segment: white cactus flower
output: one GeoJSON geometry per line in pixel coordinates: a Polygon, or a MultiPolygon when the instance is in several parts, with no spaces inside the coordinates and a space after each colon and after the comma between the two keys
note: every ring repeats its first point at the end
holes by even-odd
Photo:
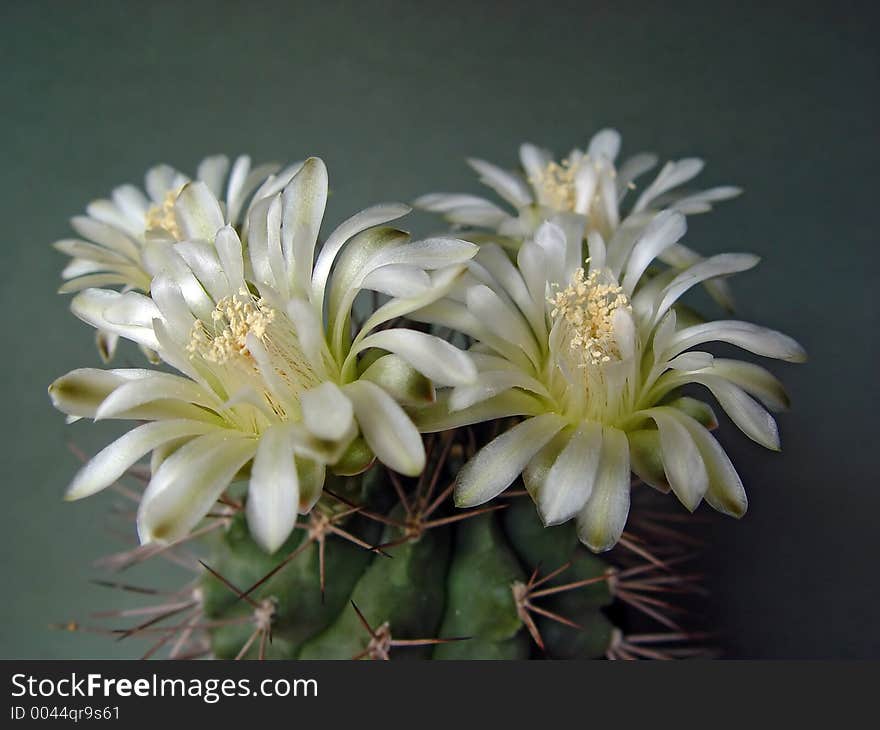
{"type": "MultiPolygon", "coordinates": [[[[151,241],[183,240],[188,235],[175,213],[175,200],[192,179],[171,166],[163,164],[152,168],[145,174],[145,191],[129,183],[116,187],[109,198],[96,200],[87,206],[85,215],[72,217],[71,224],[78,237],[58,240],[53,247],[72,258],[61,274],[65,281],[58,293],[71,293],[94,287],[110,287],[148,292],[153,273],[147,250],[151,241]]],[[[303,164],[296,163],[281,171],[281,166],[273,163],[252,167],[250,156],[238,156],[231,165],[228,156],[218,155],[206,158],[199,164],[195,180],[204,183],[221,204],[225,222],[241,230],[251,206],[261,199],[280,190],[303,164]]],[[[113,358],[118,336],[99,329],[96,336],[99,351],[105,362],[113,358]]]]}
{"type": "MultiPolygon", "coordinates": [[[[502,238],[490,237],[515,251],[525,238],[531,237],[542,222],[550,220],[564,229],[568,235],[582,235],[586,240],[592,232],[600,234],[611,249],[624,249],[635,241],[656,212],[665,208],[689,215],[710,211],[713,203],[737,196],[741,190],[732,186],[721,186],[699,191],[682,189],[705,167],[700,158],[686,158],[666,163],[651,183],[639,193],[635,193],[635,180],[656,166],[657,156],[643,152],[616,164],[622,141],[620,134],[614,129],[603,129],[592,137],[586,150],[575,148],[559,162],[550,151],[527,143],[521,145],[519,152],[521,171],[508,171],[481,159],[469,159],[468,163],[478,174],[481,182],[491,188],[513,209],[513,213],[478,195],[434,193],[419,197],[413,204],[417,207],[439,213],[455,226],[477,229],[473,240],[480,240],[479,229],[488,229],[502,238]]],[[[670,266],[681,269],[699,262],[703,257],[681,243],[677,243],[662,251],[657,259],[670,266]]],[[[709,293],[728,310],[733,310],[733,298],[723,281],[707,282],[709,293]]]]}
{"type": "Polygon", "coordinates": [[[88,288],[75,297],[71,310],[87,323],[150,348],[181,374],[144,370],[76,370],[54,382],[49,391],[56,407],[73,417],[147,420],[96,455],[76,476],[67,492],[70,499],[85,497],[113,483],[134,463],[152,451],[152,476],[137,514],[141,542],[173,541],[189,533],[237,475],[249,476],[247,519],[256,541],[269,552],[278,549],[292,530],[297,512],[309,511],[321,493],[326,467],[346,475],[365,469],[374,457],[407,476],[421,473],[426,459],[420,434],[402,407],[433,401],[433,386],[463,386],[475,380],[477,370],[469,356],[438,337],[396,325],[397,319],[446,295],[478,248],[450,237],[410,242],[406,233],[383,225],[409,212],[402,204],[377,205],[352,216],[331,233],[314,256],[329,186],[323,161],[311,157],[283,189],[260,198],[250,209],[247,248],[206,181],[191,183],[174,199],[173,212],[183,241],[156,241],[149,252],[155,273],[148,294],[88,288]],[[380,291],[390,297],[353,334],[352,307],[360,290],[380,291]]]}
{"type": "Polygon", "coordinates": [[[766,409],[783,409],[788,402],[779,381],[765,369],[751,363],[717,357],[691,348],[714,341],[728,343],[759,355],[797,363],[805,358],[804,350],[789,336],[745,322],[728,320],[678,326],[674,304],[692,286],[752,268],[759,259],[749,254],[722,254],[649,278],[643,276],[653,259],[677,244],[687,228],[683,213],[668,210],[654,215],[633,244],[620,252],[594,232],[589,235],[589,262],[582,263],[580,235],[568,236],[556,223],[545,223],[520,247],[514,264],[500,246],[486,243],[469,266],[469,274],[443,299],[410,316],[416,319],[448,326],[474,339],[471,354],[480,372],[476,382],[452,388],[418,418],[420,428],[429,432],[500,417],[523,416],[523,420],[487,444],[458,474],[455,496],[459,506],[484,504],[506,488],[521,474],[545,524],[557,524],[576,517],[581,540],[595,552],[611,549],[619,539],[629,512],[631,472],[659,490],[671,490],[690,511],[704,499],[720,512],[740,517],[748,505],[743,485],[727,456],[707,428],[715,425],[710,406],[677,392],[687,383],[706,387],[733,421],[749,437],[772,450],[780,448],[776,423],[766,409]]]}

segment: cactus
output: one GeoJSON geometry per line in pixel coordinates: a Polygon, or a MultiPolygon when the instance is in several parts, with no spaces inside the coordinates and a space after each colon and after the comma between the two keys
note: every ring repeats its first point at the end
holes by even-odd
{"type": "Polygon", "coordinates": [[[97,454],[73,477],[66,498],[87,497],[140,470],[135,464],[151,453],[135,520],[140,546],[109,559],[117,570],[163,555],[197,573],[179,590],[133,612],[143,622],[110,633],[153,638],[147,657],[166,648],[170,657],[523,659],[528,658],[672,658],[701,654],[704,635],[682,624],[688,614],[670,598],[700,593],[693,577],[678,571],[693,555],[693,538],[678,529],[678,516],[650,503],[652,494],[670,492],[691,513],[704,501],[721,513],[740,518],[748,507],[743,481],[711,432],[718,424],[712,407],[683,393],[691,385],[705,387],[744,435],[772,450],[781,448],[774,412],[789,405],[782,383],[758,365],[691,348],[718,342],[786,362],[803,362],[804,348],[785,334],[736,319],[704,320],[678,300],[699,283],[727,309],[732,304],[725,278],[756,266],[759,258],[742,252],[703,257],[682,244],[687,218],[739,193],[729,186],[688,194],[679,187],[700,172],[702,161],[689,158],[666,164],[621,218],[619,204],[646,158],[615,170],[620,137],[604,129],[559,164],[544,149],[521,146],[522,173],[471,160],[481,179],[517,210],[514,215],[471,195],[430,194],[415,203],[454,222],[456,235],[411,242],[406,232],[387,225],[410,211],[405,204],[382,204],[362,210],[319,239],[330,181],[323,161],[313,157],[272,174],[242,157],[231,166],[223,155],[204,160],[194,181],[167,168],[151,170],[146,181],[151,200],[125,186],[72,222],[84,240],[62,240],[55,247],[73,258],[62,292],[77,292],[70,310],[97,329],[100,352],[109,359],[120,336],[177,371],[77,368],[48,388],[54,405],[72,420],[117,418],[140,423],[97,454]]]}
{"type": "MultiPolygon", "coordinates": [[[[673,619],[675,608],[655,595],[697,590],[688,577],[675,572],[676,563],[689,557],[684,536],[635,512],[633,530],[614,551],[598,558],[579,542],[573,522],[544,528],[525,490],[518,484],[490,506],[462,511],[454,508],[449,498],[454,478],[479,429],[458,430],[429,440],[429,466],[419,479],[405,481],[378,463],[360,475],[334,478],[317,504],[278,551],[270,555],[253,541],[246,523],[244,502],[229,497],[197,537],[150,553],[140,547],[117,555],[111,567],[119,571],[148,557],[166,556],[198,565],[198,577],[169,599],[145,606],[141,612],[148,620],[115,632],[125,637],[151,637],[147,657],[166,649],[170,657],[210,655],[222,659],[586,659],[606,657],[673,656],[707,651],[703,648],[655,647],[655,642],[693,642],[703,635],[686,631],[673,619]],[[634,633],[643,620],[663,626],[662,632],[634,633]],[[662,544],[652,545],[654,536],[664,537],[662,544]]],[[[111,586],[133,591],[132,585],[104,582],[111,586]]],[[[92,629],[70,622],[64,628],[92,629]]]]}

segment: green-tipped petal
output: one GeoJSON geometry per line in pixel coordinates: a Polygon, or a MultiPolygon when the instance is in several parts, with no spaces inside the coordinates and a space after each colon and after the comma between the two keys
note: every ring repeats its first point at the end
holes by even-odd
{"type": "Polygon", "coordinates": [[[502,434],[481,449],[462,469],[456,478],[455,493],[455,504],[460,507],[470,507],[485,503],[504,491],[521,473],[533,456],[565,426],[565,420],[559,416],[547,413],[528,419],[502,434]]]}
{"type": "Polygon", "coordinates": [[[421,437],[409,417],[390,395],[373,383],[366,381],[357,381],[345,387],[345,391],[354,406],[355,417],[367,443],[380,461],[396,471],[409,476],[415,476],[421,473],[425,464],[425,452],[421,437]]]}
{"type": "Polygon", "coordinates": [[[294,528],[299,506],[299,483],[293,449],[293,442],[286,426],[280,425],[269,429],[262,434],[254,457],[248,491],[246,513],[249,528],[254,541],[269,554],[274,553],[286,540],[294,528]]]}
{"type": "Polygon", "coordinates": [[[590,497],[577,519],[578,535],[582,542],[594,552],[603,552],[612,548],[618,541],[624,528],[628,515],[630,503],[630,480],[629,447],[625,434],[617,429],[607,428],[603,431],[602,453],[596,480],[590,497]]]}

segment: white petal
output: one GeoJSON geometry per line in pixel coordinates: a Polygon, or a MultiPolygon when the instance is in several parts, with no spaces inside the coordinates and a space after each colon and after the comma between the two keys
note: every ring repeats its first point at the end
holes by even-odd
{"type": "Polygon", "coordinates": [[[384,391],[374,384],[366,381],[357,381],[346,386],[345,391],[353,403],[356,418],[359,426],[369,447],[384,464],[398,472],[410,476],[416,476],[423,470],[425,463],[425,454],[421,437],[410,419],[398,404],[384,391]]]}
{"type": "Polygon", "coordinates": [[[301,295],[307,294],[312,273],[315,247],[326,204],[328,189],[328,179],[326,166],[321,159],[313,157],[306,160],[303,165],[284,190],[282,197],[282,245],[288,269],[293,274],[292,289],[301,295]]]}
{"type": "Polygon", "coordinates": [[[145,176],[146,189],[153,202],[160,203],[167,192],[171,191],[175,186],[175,181],[179,179],[181,175],[178,171],[166,164],[160,164],[148,170],[145,176]]]}
{"type": "Polygon", "coordinates": [[[491,328],[498,336],[522,349],[532,362],[537,366],[540,361],[540,351],[534,335],[530,327],[519,312],[506,304],[494,291],[483,285],[470,287],[467,293],[467,305],[468,309],[478,321],[491,328]]]}
{"type": "Polygon", "coordinates": [[[97,409],[105,398],[117,388],[135,378],[147,377],[150,371],[144,370],[105,370],[90,368],[83,368],[74,370],[57,379],[49,386],[48,391],[53,406],[64,413],[72,416],[94,418],[97,409]]]}
{"type": "Polygon", "coordinates": [[[670,408],[655,408],[644,411],[644,415],[650,416],[658,426],[664,468],[670,487],[685,507],[692,512],[696,509],[708,488],[709,478],[700,452],[689,432],[680,422],[679,413],[670,408]]]}
{"type": "Polygon", "coordinates": [[[215,234],[225,223],[222,211],[218,202],[206,183],[200,182],[193,182],[184,187],[173,206],[182,239],[191,240],[213,241],[215,234]]]}
{"type": "Polygon", "coordinates": [[[650,264],[659,254],[681,238],[686,231],[687,226],[685,218],[682,214],[670,211],[663,211],[654,217],[645,229],[633,249],[626,265],[622,285],[626,292],[631,295],[642,276],[650,264]]]}
{"type": "Polygon", "coordinates": [[[548,150],[536,146],[528,143],[525,143],[520,146],[519,153],[521,163],[529,179],[537,178],[542,175],[547,167],[553,159],[552,153],[548,150]]]}
{"type": "Polygon", "coordinates": [[[188,339],[196,321],[177,283],[168,274],[160,274],[153,280],[151,288],[151,296],[165,321],[178,338],[182,340],[188,339]]]}
{"type": "Polygon", "coordinates": [[[244,276],[244,265],[242,249],[242,245],[238,235],[232,226],[226,226],[218,231],[215,240],[215,245],[221,266],[231,290],[234,294],[246,288],[244,276]]]}
{"type": "Polygon", "coordinates": [[[621,140],[620,133],[613,129],[602,129],[591,138],[587,151],[588,156],[595,161],[604,159],[612,163],[616,158],[620,150],[621,140]]]}
{"type": "Polygon", "coordinates": [[[752,363],[715,357],[709,368],[709,372],[716,374],[740,387],[748,393],[756,397],[771,410],[784,411],[789,407],[789,400],[785,390],[781,383],[774,375],[764,368],[752,363]]]}
{"type": "Polygon", "coordinates": [[[287,314],[293,324],[295,333],[304,353],[314,369],[320,373],[324,371],[324,354],[326,350],[325,335],[322,322],[318,320],[318,315],[307,301],[301,299],[292,299],[287,306],[287,314]]]}
{"type": "Polygon", "coordinates": [[[545,310],[545,302],[534,300],[522,275],[507,255],[498,245],[490,243],[481,245],[480,249],[474,260],[485,267],[529,321],[532,328],[539,336],[545,336],[546,331],[545,310]]]}
{"type": "Polygon", "coordinates": [[[182,420],[173,420],[144,424],[133,429],[103,449],[81,468],[74,478],[65,495],[65,499],[74,500],[89,496],[113,484],[135,463],[155,448],[170,440],[194,434],[203,434],[216,429],[213,425],[198,421],[182,420]]]}
{"type": "Polygon", "coordinates": [[[449,399],[450,412],[460,411],[477,403],[495,396],[512,388],[521,388],[545,397],[549,400],[550,396],[545,387],[537,380],[529,376],[518,369],[480,372],[474,383],[454,388],[449,399]]]}
{"type": "Polygon", "coordinates": [[[622,163],[617,171],[617,183],[618,193],[622,198],[626,193],[630,184],[637,178],[652,168],[657,164],[657,158],[654,154],[642,153],[629,158],[622,163]]]}
{"type": "Polygon", "coordinates": [[[653,321],[655,322],[688,290],[700,282],[716,277],[729,275],[752,269],[760,260],[757,256],[750,254],[720,254],[704,260],[696,264],[675,277],[669,285],[665,287],[658,298],[653,321]]]}
{"type": "Polygon", "coordinates": [[[730,383],[721,376],[714,375],[691,374],[687,376],[689,380],[706,386],[713,394],[727,414],[742,431],[753,440],[771,450],[781,450],[777,424],[770,414],[740,388],[730,383]]]}
{"type": "Polygon", "coordinates": [[[415,207],[434,212],[442,213],[448,221],[462,225],[485,227],[495,229],[511,216],[493,203],[478,196],[462,194],[445,194],[439,193],[421,196],[413,202],[415,207]]]}
{"type": "Polygon", "coordinates": [[[400,356],[421,373],[439,385],[457,386],[473,382],[477,374],[476,368],[469,356],[464,352],[438,337],[414,330],[395,328],[374,333],[362,340],[352,354],[371,347],[387,350],[400,356]]]}
{"type": "Polygon", "coordinates": [[[413,297],[423,293],[430,288],[431,280],[428,274],[422,269],[415,266],[400,264],[390,264],[374,270],[366,276],[362,284],[364,289],[377,291],[393,297],[413,297]]]}
{"type": "Polygon", "coordinates": [[[748,501],[742,482],[730,460],[715,438],[700,424],[689,416],[673,410],[670,414],[678,419],[687,430],[699,449],[709,478],[709,486],[704,498],[715,510],[731,516],[740,517],[746,512],[748,501]]]}
{"type": "Polygon", "coordinates": [[[468,163],[480,176],[480,181],[492,188],[505,200],[518,208],[530,205],[533,201],[530,187],[522,178],[480,159],[467,159],[468,163]]]}
{"type": "Polygon", "coordinates": [[[559,454],[547,473],[537,497],[538,506],[544,525],[555,525],[568,521],[580,512],[591,495],[598,470],[602,448],[602,428],[598,423],[588,422],[580,426],[559,454]]]}
{"type": "Polygon", "coordinates": [[[354,236],[368,229],[399,218],[411,211],[410,207],[399,203],[386,203],[374,206],[361,211],[345,221],[333,231],[324,244],[315,262],[312,278],[312,301],[318,307],[323,306],[324,295],[334,260],[343,246],[354,236]]]}
{"type": "Polygon", "coordinates": [[[375,268],[389,264],[403,264],[420,267],[424,269],[431,270],[463,263],[475,256],[479,249],[475,244],[459,239],[438,237],[425,239],[387,248],[370,258],[363,268],[360,279],[375,268]]]}
{"type": "Polygon", "coordinates": [[[202,435],[187,443],[163,461],[144,492],[137,516],[138,533],[142,544],[154,542],[171,543],[186,536],[214,505],[217,499],[242,467],[254,456],[256,441],[229,430],[202,435]]]}
{"type": "Polygon", "coordinates": [[[199,165],[197,171],[197,178],[206,184],[214,197],[218,199],[223,195],[223,186],[229,167],[229,160],[227,156],[223,155],[215,155],[203,159],[199,165]]]}
{"type": "Polygon", "coordinates": [[[138,261],[140,256],[138,244],[127,235],[114,227],[85,216],[77,216],[71,219],[71,225],[77,233],[87,239],[119,253],[134,261],[138,261]]]}
{"type": "Polygon", "coordinates": [[[286,426],[280,425],[269,429],[262,434],[254,457],[246,504],[246,517],[251,534],[256,543],[269,554],[274,553],[286,540],[294,528],[299,507],[299,483],[292,443],[286,426]]]}
{"type": "Polygon", "coordinates": [[[151,298],[137,292],[131,291],[124,293],[116,300],[108,304],[104,311],[105,320],[112,324],[122,326],[134,326],[146,328],[150,328],[154,319],[161,316],[158,308],[151,298]]]}
{"type": "Polygon", "coordinates": [[[704,163],[699,158],[686,158],[674,162],[670,161],[663,167],[657,177],[641,194],[633,208],[634,213],[644,210],[659,196],[671,189],[683,184],[697,175],[702,170],[704,163]]]}
{"type": "Polygon", "coordinates": [[[350,400],[336,384],[327,381],[303,393],[299,398],[303,413],[304,424],[309,431],[319,438],[332,441],[342,439],[351,429],[354,416],[353,407],[350,400]]]}
{"type": "Polygon", "coordinates": [[[546,407],[540,400],[529,394],[520,390],[506,390],[495,396],[479,402],[467,408],[451,413],[449,409],[449,392],[438,393],[436,402],[426,407],[413,409],[412,417],[421,432],[430,433],[448,430],[462,426],[516,416],[536,416],[546,411],[546,407]]]}
{"type": "Polygon", "coordinates": [[[210,296],[217,301],[233,293],[223,268],[214,245],[202,242],[185,242],[176,245],[175,249],[185,261],[210,296]]]}
{"type": "Polygon", "coordinates": [[[116,292],[97,289],[87,289],[78,294],[72,301],[70,307],[72,313],[85,322],[99,329],[117,334],[154,350],[158,349],[158,343],[151,327],[117,324],[109,322],[104,314],[108,306],[118,303],[123,295],[116,292]]]}
{"type": "Polygon", "coordinates": [[[521,473],[533,456],[565,426],[565,420],[554,414],[547,413],[526,420],[497,437],[479,451],[460,471],[456,478],[455,503],[457,507],[471,507],[485,503],[504,491],[521,473]]]}
{"type": "Polygon", "coordinates": [[[114,390],[101,404],[94,416],[95,420],[118,417],[139,406],[158,400],[174,400],[200,405],[210,409],[219,408],[221,404],[214,394],[189,379],[168,373],[152,372],[149,376],[125,383],[114,390]]]}
{"type": "Polygon", "coordinates": [[[803,348],[792,338],[780,332],[746,322],[731,320],[720,320],[697,325],[680,330],[670,338],[663,357],[669,358],[696,345],[712,341],[725,342],[762,356],[774,358],[790,362],[802,362],[806,360],[806,354],[803,348]]]}
{"type": "Polygon", "coordinates": [[[612,548],[619,540],[628,516],[630,501],[629,445],[624,433],[616,429],[606,428],[603,432],[603,441],[599,467],[591,495],[577,519],[577,527],[580,540],[594,552],[603,552],[612,548]]]}

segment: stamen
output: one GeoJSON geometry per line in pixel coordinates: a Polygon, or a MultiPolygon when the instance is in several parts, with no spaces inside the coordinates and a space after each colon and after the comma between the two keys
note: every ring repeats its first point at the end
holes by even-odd
{"type": "Polygon", "coordinates": [[[615,284],[602,283],[599,271],[594,270],[586,274],[583,268],[579,268],[572,277],[571,283],[548,300],[554,307],[550,315],[555,318],[562,317],[569,326],[570,332],[568,340],[572,350],[579,351],[582,367],[589,365],[600,365],[621,358],[613,326],[614,312],[623,307],[629,309],[629,301],[622,288],[615,284]]]}
{"type": "Polygon", "coordinates": [[[564,159],[561,164],[552,160],[543,171],[529,178],[529,182],[542,193],[543,202],[550,207],[561,210],[573,210],[576,202],[576,193],[574,181],[577,168],[571,164],[571,159],[564,159]]]}
{"type": "Polygon", "coordinates": [[[247,336],[251,333],[260,340],[264,339],[268,326],[275,320],[276,312],[261,299],[257,300],[245,289],[241,289],[238,293],[219,300],[212,314],[213,331],[209,331],[202,320],[197,320],[193,326],[187,350],[191,355],[198,356],[212,363],[223,365],[236,358],[252,359],[247,347],[247,336]]]}
{"type": "Polygon", "coordinates": [[[175,203],[184,186],[170,190],[166,193],[161,203],[154,205],[148,209],[145,219],[145,231],[159,230],[163,230],[170,234],[175,240],[181,240],[181,233],[178,226],[174,210],[175,203]]]}

